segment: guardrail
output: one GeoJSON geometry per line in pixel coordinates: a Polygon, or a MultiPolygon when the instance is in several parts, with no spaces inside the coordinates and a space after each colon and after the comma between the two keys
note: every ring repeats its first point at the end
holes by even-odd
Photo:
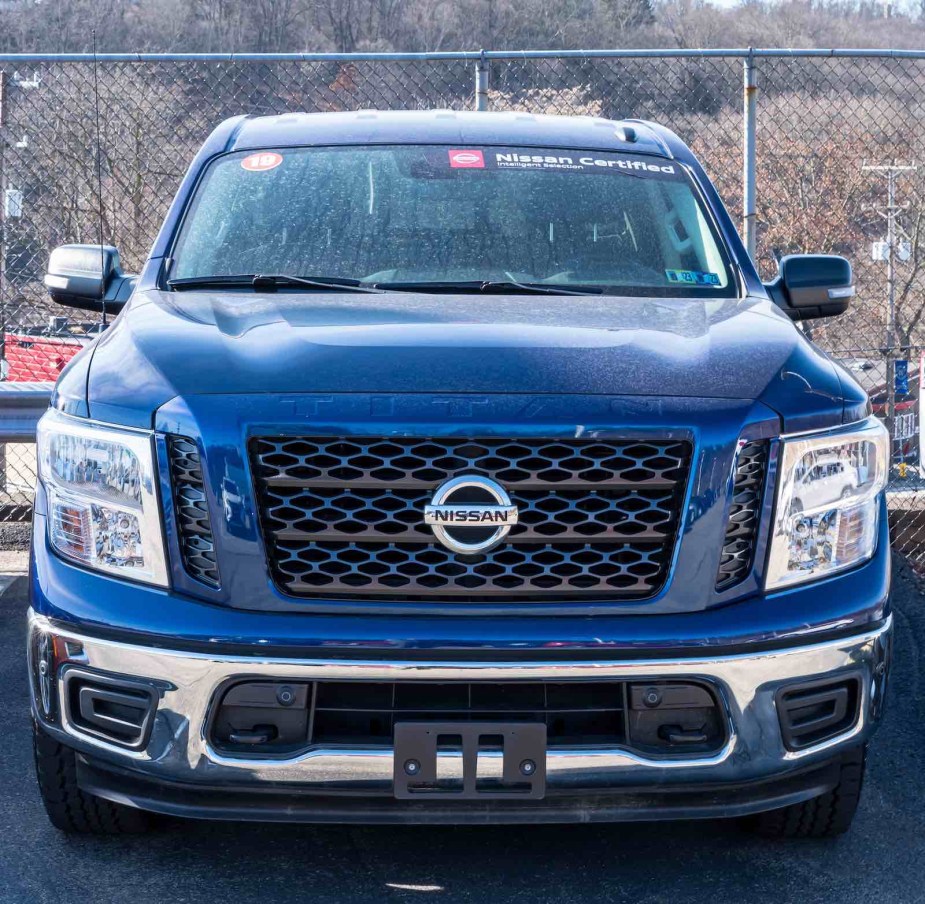
{"type": "Polygon", "coordinates": [[[0,382],[0,501],[0,522],[28,521],[31,516],[33,491],[35,479],[35,462],[34,445],[38,420],[48,407],[54,384],[50,382],[0,382]]]}
{"type": "Polygon", "coordinates": [[[35,441],[37,423],[48,407],[54,386],[54,382],[0,382],[0,443],[30,443],[35,441]]]}

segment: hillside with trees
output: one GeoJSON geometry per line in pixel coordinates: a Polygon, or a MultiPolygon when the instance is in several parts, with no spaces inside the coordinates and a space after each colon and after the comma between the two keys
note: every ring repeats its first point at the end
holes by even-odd
{"type": "Polygon", "coordinates": [[[904,4],[858,0],[762,0],[718,6],[702,0],[537,0],[0,0],[0,52],[86,51],[91,47],[91,31],[95,26],[101,51],[390,51],[610,47],[882,47],[905,48],[925,46],[925,0],[910,0],[904,4]]]}

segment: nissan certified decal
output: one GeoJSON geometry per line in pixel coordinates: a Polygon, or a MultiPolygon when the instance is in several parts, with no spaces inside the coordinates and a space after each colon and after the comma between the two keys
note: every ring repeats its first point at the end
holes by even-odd
{"type": "Polygon", "coordinates": [[[448,151],[449,166],[454,169],[512,169],[563,172],[613,172],[661,178],[680,176],[677,165],[662,158],[611,153],[597,152],[586,152],[554,153],[529,149],[487,148],[455,148],[448,151]]]}

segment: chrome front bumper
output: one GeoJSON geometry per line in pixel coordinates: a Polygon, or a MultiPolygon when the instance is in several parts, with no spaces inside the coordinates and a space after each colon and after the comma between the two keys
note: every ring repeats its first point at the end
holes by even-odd
{"type": "MultiPolygon", "coordinates": [[[[43,718],[34,680],[30,683],[33,709],[47,731],[96,762],[126,769],[152,780],[237,789],[269,788],[271,783],[295,783],[305,792],[353,791],[387,795],[392,788],[393,757],[390,749],[316,748],[287,759],[228,757],[211,747],[205,731],[217,689],[232,678],[436,681],[471,680],[495,682],[585,679],[698,679],[715,685],[728,719],[728,740],[720,751],[710,755],[648,759],[626,749],[567,748],[548,751],[546,780],[549,793],[612,791],[625,787],[656,786],[660,788],[762,780],[825,761],[870,737],[880,716],[890,655],[891,619],[873,631],[847,638],[778,650],[705,658],[506,662],[320,660],[214,655],[157,649],[99,639],[61,629],[30,613],[30,634],[47,632],[81,650],[72,660],[85,667],[119,675],[152,679],[160,686],[160,698],[150,738],[143,750],[127,750],[86,734],[62,716],[50,723],[43,718]],[[774,696],[781,685],[849,672],[862,675],[860,717],[851,729],[820,744],[794,752],[783,745],[774,696]]],[[[66,713],[59,682],[55,683],[59,714],[66,713]]]]}

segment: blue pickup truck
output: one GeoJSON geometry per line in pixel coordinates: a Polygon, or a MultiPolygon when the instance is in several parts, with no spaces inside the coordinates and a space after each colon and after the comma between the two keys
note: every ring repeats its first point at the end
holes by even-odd
{"type": "Polygon", "coordinates": [[[52,824],[68,832],[140,832],[156,814],[236,820],[385,823],[521,823],[737,817],[765,836],[826,836],[847,830],[858,804],[868,745],[881,714],[891,649],[886,433],[854,379],[812,344],[795,322],[844,313],[855,290],[844,258],[795,254],[780,261],[778,278],[763,285],[704,169],[674,133],[650,122],[442,111],[236,117],[218,125],[191,164],[140,276],[123,274],[115,247],[68,245],[53,251],[45,281],[56,302],[118,317],[62,374],[39,430],[28,644],[38,783],[52,824]]]}

